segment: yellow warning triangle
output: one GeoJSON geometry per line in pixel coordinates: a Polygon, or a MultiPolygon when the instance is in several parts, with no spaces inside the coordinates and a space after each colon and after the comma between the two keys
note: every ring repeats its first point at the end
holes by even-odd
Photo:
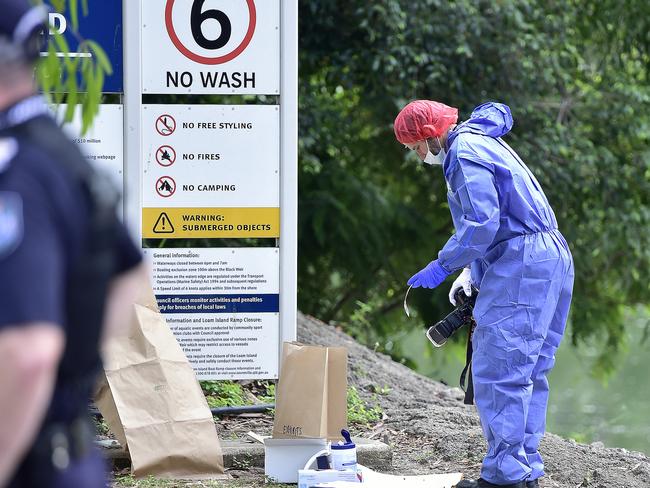
{"type": "Polygon", "coordinates": [[[174,227],[169,217],[166,212],[162,212],[155,223],[153,228],[153,232],[159,234],[167,234],[174,233],[174,227]]]}

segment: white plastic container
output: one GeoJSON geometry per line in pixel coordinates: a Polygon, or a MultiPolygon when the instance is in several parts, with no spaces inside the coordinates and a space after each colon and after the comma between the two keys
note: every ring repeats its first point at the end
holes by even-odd
{"type": "Polygon", "coordinates": [[[327,439],[278,439],[268,438],[264,440],[265,452],[265,475],[270,479],[280,483],[298,483],[298,471],[304,468],[305,464],[311,457],[320,452],[327,452],[328,444],[327,439]]]}
{"type": "Polygon", "coordinates": [[[341,432],[346,441],[345,443],[339,441],[339,443],[331,445],[331,452],[332,468],[335,470],[351,470],[355,472],[357,471],[357,453],[356,446],[352,441],[349,432],[343,429],[341,432]]]}

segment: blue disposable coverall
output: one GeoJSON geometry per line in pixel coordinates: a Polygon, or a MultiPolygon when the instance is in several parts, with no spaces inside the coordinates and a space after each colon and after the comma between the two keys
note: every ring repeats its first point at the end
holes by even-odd
{"type": "Polygon", "coordinates": [[[508,106],[497,103],[486,103],[476,108],[469,119],[449,133],[447,144],[448,153],[442,166],[448,187],[448,200],[456,232],[439,253],[439,262],[447,271],[454,271],[471,264],[472,281],[480,290],[474,311],[477,325],[472,340],[474,352],[472,362],[475,401],[489,449],[482,465],[481,478],[495,484],[506,484],[536,479],[543,475],[543,463],[537,448],[544,434],[548,394],[547,375],[554,365],[555,352],[563,336],[571,299],[574,276],[573,262],[567,243],[557,228],[556,218],[538,181],[511,148],[499,138],[511,129],[513,121],[508,106]]]}

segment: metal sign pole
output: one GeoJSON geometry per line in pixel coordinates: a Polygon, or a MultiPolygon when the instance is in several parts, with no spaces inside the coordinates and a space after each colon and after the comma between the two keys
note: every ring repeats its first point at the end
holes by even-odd
{"type": "Polygon", "coordinates": [[[141,215],[141,163],[140,159],[141,149],[141,106],[142,102],[141,93],[141,1],[123,0],[124,22],[124,36],[125,46],[129,46],[124,52],[124,177],[124,213],[125,221],[133,238],[138,242],[142,242],[141,215]]]}
{"type": "Polygon", "coordinates": [[[280,99],[281,121],[281,189],[280,193],[281,221],[280,256],[280,317],[281,323],[280,352],[284,341],[296,340],[297,328],[297,245],[298,191],[298,23],[298,0],[283,0],[281,14],[281,94],[280,99]]]}

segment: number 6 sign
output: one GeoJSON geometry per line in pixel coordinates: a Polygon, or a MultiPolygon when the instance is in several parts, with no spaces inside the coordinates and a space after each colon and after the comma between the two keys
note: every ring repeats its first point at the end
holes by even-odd
{"type": "Polygon", "coordinates": [[[225,63],[232,60],[242,53],[249,44],[255,31],[257,14],[254,0],[238,0],[245,3],[248,9],[248,24],[243,39],[234,39],[231,19],[227,13],[216,8],[205,7],[206,0],[192,0],[190,15],[186,21],[190,26],[192,39],[197,46],[203,50],[216,53],[226,47],[226,52],[213,56],[203,54],[188,42],[180,39],[175,26],[175,14],[174,9],[176,4],[186,7],[188,2],[184,0],[167,0],[165,11],[165,22],[168,34],[176,48],[185,56],[191,60],[206,65],[215,65],[225,63]],[[218,34],[215,38],[215,30],[218,34]]]}
{"type": "Polygon", "coordinates": [[[298,0],[132,0],[140,6],[140,24],[142,44],[142,93],[238,94],[261,94],[280,95],[281,41],[280,17],[285,5],[297,5],[298,0]]]}

